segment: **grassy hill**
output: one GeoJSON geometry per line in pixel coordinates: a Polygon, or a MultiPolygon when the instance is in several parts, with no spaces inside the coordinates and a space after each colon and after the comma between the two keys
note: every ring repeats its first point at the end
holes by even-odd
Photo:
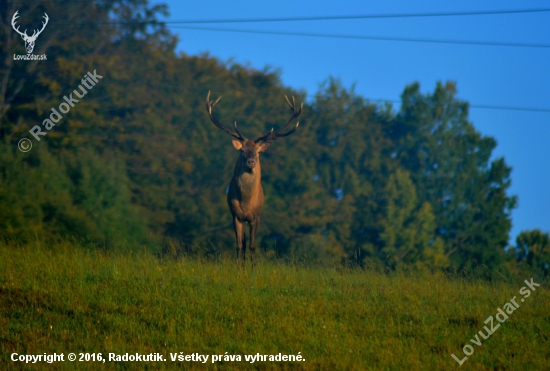
{"type": "Polygon", "coordinates": [[[31,365],[11,361],[12,353],[37,355],[63,353],[65,362],[55,363],[55,369],[229,369],[378,370],[541,370],[547,370],[550,364],[550,295],[544,283],[521,302],[524,277],[513,282],[504,278],[491,282],[473,277],[457,277],[426,271],[401,271],[386,273],[366,269],[327,267],[312,268],[290,263],[264,261],[254,270],[237,271],[233,259],[162,259],[148,252],[133,253],[92,251],[62,243],[56,246],[9,246],[0,243],[0,366],[1,370],[20,369],[52,369],[51,365],[44,362],[31,365]],[[486,340],[479,336],[481,347],[469,341],[484,327],[486,318],[497,314],[514,296],[519,306],[491,337],[486,340]],[[160,353],[165,362],[115,362],[107,360],[110,352],[118,355],[160,353]],[[304,360],[297,362],[245,360],[245,355],[300,355],[304,360]],[[69,353],[87,353],[92,360],[99,352],[107,362],[71,362],[66,359],[69,353]],[[194,354],[209,355],[207,363],[171,360],[171,356],[194,354]],[[462,348],[469,343],[474,352],[461,366],[450,356],[453,352],[460,360],[465,356],[462,348]],[[241,361],[223,361],[225,355],[240,355],[241,361]],[[212,355],[217,355],[219,360],[212,364],[212,355]]]}

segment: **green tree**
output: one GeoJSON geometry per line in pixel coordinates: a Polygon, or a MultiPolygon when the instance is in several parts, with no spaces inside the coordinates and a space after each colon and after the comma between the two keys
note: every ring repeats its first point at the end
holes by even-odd
{"type": "Polygon", "coordinates": [[[25,156],[7,142],[0,146],[0,234],[6,238],[21,241],[33,240],[37,237],[51,239],[57,236],[73,237],[102,245],[146,244],[148,236],[146,226],[138,208],[131,204],[131,198],[126,171],[122,163],[109,157],[103,159],[89,150],[80,150],[76,156],[69,156],[63,161],[55,157],[48,151],[45,143],[25,156]]]}
{"type": "Polygon", "coordinates": [[[466,268],[481,264],[494,268],[504,261],[504,253],[511,224],[510,214],[516,203],[516,198],[507,194],[510,183],[511,168],[501,158],[489,161],[496,143],[493,138],[482,136],[468,120],[468,103],[456,99],[455,83],[437,84],[434,94],[421,95],[419,84],[413,84],[406,88],[402,96],[402,107],[389,132],[396,146],[393,154],[410,173],[420,199],[430,202],[437,222],[437,235],[443,239],[447,255],[455,267],[466,268]]]}
{"type": "Polygon", "coordinates": [[[39,236],[49,235],[50,231],[67,232],[68,224],[80,224],[82,218],[72,204],[69,192],[70,182],[63,169],[62,165],[43,147],[23,157],[17,149],[5,140],[0,145],[0,235],[5,238],[18,241],[26,241],[33,240],[39,236]]]}
{"type": "Polygon", "coordinates": [[[386,187],[387,199],[386,216],[382,223],[382,232],[381,236],[384,242],[381,252],[387,263],[393,264],[401,262],[408,263],[424,263],[433,267],[445,267],[449,265],[449,259],[444,255],[444,243],[435,233],[436,225],[430,202],[419,203],[414,185],[410,179],[408,172],[399,169],[395,174],[391,175],[386,187]]]}
{"type": "Polygon", "coordinates": [[[516,251],[517,261],[525,263],[532,269],[546,277],[550,272],[550,235],[547,231],[546,233],[538,229],[523,231],[516,237],[516,251]]]}

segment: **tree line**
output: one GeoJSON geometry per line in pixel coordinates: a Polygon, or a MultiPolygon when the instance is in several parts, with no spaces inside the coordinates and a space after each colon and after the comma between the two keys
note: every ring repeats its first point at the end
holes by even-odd
{"type": "Polygon", "coordinates": [[[509,194],[511,168],[503,158],[491,159],[497,141],[478,132],[468,118],[469,102],[458,99],[455,82],[438,82],[432,92],[422,93],[417,82],[404,87],[399,107],[371,102],[329,77],[309,101],[305,93],[283,85],[277,70],[259,70],[204,55],[193,56],[176,52],[177,39],[157,18],[168,13],[165,5],[150,6],[146,0],[110,0],[97,2],[29,2],[19,19],[39,19],[45,11],[51,19],[36,44],[35,53],[48,55],[47,61],[22,61],[11,58],[14,53],[24,53],[24,47],[10,23],[19,3],[2,1],[0,47],[2,54],[0,108],[0,237],[12,241],[73,239],[106,248],[147,246],[178,254],[182,252],[207,254],[235,250],[226,199],[227,188],[237,156],[227,136],[209,122],[204,103],[208,91],[225,97],[216,113],[223,122],[238,121],[240,130],[256,137],[285,123],[288,117],[284,94],[305,102],[298,131],[284,142],[279,141],[262,155],[263,182],[266,198],[257,243],[267,256],[290,257],[307,261],[354,262],[360,264],[379,264],[391,267],[401,264],[458,269],[516,267],[520,263],[548,275],[550,260],[550,234],[537,230],[523,231],[512,246],[508,245],[512,211],[518,198],[509,194]],[[28,130],[47,119],[52,107],[57,107],[88,71],[95,71],[104,78],[38,142],[32,138],[28,130]],[[34,141],[32,151],[21,153],[16,143],[25,136],[34,141]]]}

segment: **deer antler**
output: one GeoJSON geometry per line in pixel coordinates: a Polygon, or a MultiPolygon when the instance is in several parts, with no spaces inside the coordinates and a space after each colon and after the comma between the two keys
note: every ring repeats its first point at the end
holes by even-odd
{"type": "Polygon", "coordinates": [[[237,127],[237,123],[235,121],[234,125],[235,131],[233,131],[224,126],[221,122],[219,122],[212,112],[213,107],[217,104],[222,97],[221,96],[215,101],[210,101],[210,92],[209,90],[206,100],[206,106],[209,116],[211,120],[217,127],[221,129],[228,134],[241,141],[247,141],[246,137],[240,133],[237,127]]]}
{"type": "Polygon", "coordinates": [[[18,17],[19,19],[18,11],[16,11],[13,16],[12,19],[11,24],[13,29],[19,34],[27,41],[35,41],[36,39],[42,32],[45,28],[48,23],[49,19],[48,15],[45,13],[43,17],[44,19],[45,17],[45,22],[42,22],[42,28],[40,31],[36,30],[34,30],[32,35],[30,36],[26,34],[27,29],[23,32],[18,31],[20,26],[19,27],[18,25],[16,29],[16,21],[18,17]]]}
{"type": "Polygon", "coordinates": [[[42,28],[40,31],[34,30],[33,34],[30,38],[34,40],[40,35],[45,28],[48,23],[49,19],[48,15],[45,13],[46,14],[42,17],[45,19],[45,22],[42,22],[42,28]],[[36,32],[36,36],[35,34],[36,32]]]}
{"type": "Polygon", "coordinates": [[[28,37],[27,33],[26,35],[26,29],[24,33],[20,32],[19,29],[20,25],[19,27],[18,25],[16,29],[16,21],[18,17],[19,19],[18,12],[17,10],[13,15],[11,23],[13,29],[19,34],[23,37],[28,37]]]}
{"type": "Polygon", "coordinates": [[[303,106],[303,102],[300,106],[299,110],[296,110],[295,98],[292,95],[292,104],[285,94],[285,98],[290,108],[293,112],[293,114],[289,120],[281,129],[276,132],[275,133],[273,127],[270,132],[263,136],[255,140],[255,143],[265,142],[277,140],[278,138],[285,137],[291,134],[296,130],[299,125],[299,121],[292,129],[285,133],[284,132],[287,128],[301,113],[303,106]]]}

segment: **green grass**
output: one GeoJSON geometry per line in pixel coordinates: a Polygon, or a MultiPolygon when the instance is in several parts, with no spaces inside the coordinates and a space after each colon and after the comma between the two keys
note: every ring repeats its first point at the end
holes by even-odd
{"type": "Polygon", "coordinates": [[[441,273],[400,271],[386,274],[371,270],[332,268],[318,268],[264,261],[254,270],[237,271],[233,260],[161,259],[149,253],[104,253],[63,245],[46,248],[37,246],[19,247],[0,245],[0,369],[54,369],[47,363],[27,365],[9,360],[12,353],[25,354],[64,353],[102,353],[104,358],[109,353],[161,353],[168,361],[153,363],[107,362],[103,364],[91,362],[56,362],[55,369],[280,369],[337,370],[548,370],[550,366],[550,296],[545,284],[532,293],[497,331],[479,347],[468,341],[484,326],[483,322],[514,296],[520,298],[521,282],[491,282],[470,278],[450,277],[441,273]],[[242,362],[195,363],[170,361],[170,353],[185,353],[242,355],[242,362]],[[251,364],[244,360],[244,354],[299,354],[305,358],[305,362],[258,362],[251,364]],[[462,347],[469,343],[476,350],[461,367],[452,359],[451,353],[463,358],[462,347]]]}

